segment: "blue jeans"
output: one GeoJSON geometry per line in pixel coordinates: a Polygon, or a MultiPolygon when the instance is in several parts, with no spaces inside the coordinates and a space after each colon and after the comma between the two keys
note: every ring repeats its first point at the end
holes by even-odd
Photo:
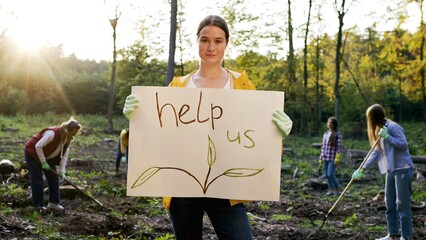
{"type": "Polygon", "coordinates": [[[404,238],[412,238],[413,225],[412,222],[411,199],[412,189],[412,184],[413,168],[405,169],[396,170],[393,172],[388,172],[386,175],[385,191],[386,217],[389,234],[398,234],[401,228],[401,233],[404,238]]]}
{"type": "Polygon", "coordinates": [[[337,190],[341,187],[340,186],[337,179],[335,175],[335,166],[334,161],[323,161],[324,166],[324,170],[328,181],[328,185],[330,189],[334,189],[337,190]]]}
{"type": "Polygon", "coordinates": [[[212,198],[178,198],[172,197],[169,213],[173,226],[176,240],[202,240],[202,232],[203,216],[205,212],[210,220],[218,238],[218,239],[235,240],[239,239],[244,240],[249,240],[253,239],[252,233],[245,206],[242,204],[231,206],[229,200],[212,198]]]}
{"type": "MultiPolygon", "coordinates": [[[[27,167],[29,171],[31,188],[32,192],[32,205],[35,207],[42,207],[44,204],[43,179],[43,172],[45,176],[48,184],[49,194],[49,202],[52,203],[59,204],[60,202],[59,177],[55,173],[45,170],[43,170],[40,163],[27,153],[26,149],[24,154],[26,163],[27,163],[27,167]]],[[[49,163],[50,167],[56,172],[56,167],[52,164],[49,163]]]]}
{"type": "MultiPolygon", "coordinates": [[[[121,152],[121,141],[119,137],[118,144],[116,158],[115,165],[116,171],[118,171],[120,166],[121,159],[123,156],[123,154],[121,152]]],[[[125,150],[125,155],[127,159],[128,156],[128,147],[126,147],[125,150]]]]}

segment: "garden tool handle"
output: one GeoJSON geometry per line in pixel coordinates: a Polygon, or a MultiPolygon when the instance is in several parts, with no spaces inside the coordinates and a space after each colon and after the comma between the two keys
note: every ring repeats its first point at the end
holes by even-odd
{"type": "MultiPolygon", "coordinates": [[[[337,205],[348,189],[354,180],[352,177],[350,181],[340,195],[336,201],[330,209],[326,215],[326,219],[328,216],[334,209],[337,205]]],[[[363,160],[358,169],[359,170],[361,170],[367,160],[378,143],[380,140],[381,138],[380,135],[373,145],[363,160]]]]}
{"type": "MultiPolygon", "coordinates": [[[[104,207],[105,208],[103,204],[96,199],[91,196],[87,193],[81,189],[73,183],[67,178],[65,178],[67,177],[63,178],[68,184],[72,185],[75,189],[79,191],[90,198],[92,200],[98,204],[102,207],[104,207]]],[[[59,177],[61,177],[59,173],[58,173],[54,170],[51,168],[48,170],[50,171],[59,177]]]]}
{"type": "Polygon", "coordinates": [[[376,141],[375,141],[373,145],[369,151],[366,156],[363,160],[358,168],[358,170],[362,170],[362,168],[370,155],[371,155],[372,152],[380,140],[382,138],[379,136],[376,141]]]}

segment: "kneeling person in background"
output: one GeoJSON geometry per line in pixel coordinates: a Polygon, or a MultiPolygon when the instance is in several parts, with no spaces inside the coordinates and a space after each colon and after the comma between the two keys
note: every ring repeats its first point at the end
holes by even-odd
{"type": "Polygon", "coordinates": [[[121,161],[126,162],[127,162],[128,155],[129,137],[129,130],[125,129],[123,129],[120,134],[120,136],[118,142],[117,152],[116,159],[115,163],[116,163],[115,167],[115,171],[118,172],[119,171],[120,163],[121,161]]]}

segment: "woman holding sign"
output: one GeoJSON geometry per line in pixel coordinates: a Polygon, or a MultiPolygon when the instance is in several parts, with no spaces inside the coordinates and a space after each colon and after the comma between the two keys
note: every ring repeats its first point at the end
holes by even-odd
{"type": "MultiPolygon", "coordinates": [[[[176,239],[202,239],[202,234],[203,214],[207,214],[212,224],[219,239],[253,239],[251,229],[247,215],[246,209],[241,200],[235,200],[212,198],[172,197],[165,197],[163,201],[165,208],[169,209],[169,213],[173,226],[176,239]]],[[[236,89],[255,90],[256,88],[244,71],[240,72],[230,70],[222,67],[222,62],[229,40],[229,31],[226,22],[220,16],[210,15],[203,19],[199,25],[197,31],[197,36],[198,50],[200,59],[199,68],[195,71],[183,77],[175,77],[168,86],[175,87],[203,88],[236,89]]],[[[276,124],[283,138],[289,134],[292,126],[292,120],[281,110],[277,110],[273,115],[273,120],[276,124]]],[[[133,110],[138,107],[139,103],[135,95],[130,95],[126,98],[123,113],[128,119],[133,110]]]]}

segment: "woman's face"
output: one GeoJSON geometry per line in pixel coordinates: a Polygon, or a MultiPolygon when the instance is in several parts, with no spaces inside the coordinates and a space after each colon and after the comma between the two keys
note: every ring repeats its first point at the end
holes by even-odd
{"type": "Polygon", "coordinates": [[[334,126],[331,120],[328,120],[327,125],[327,126],[329,130],[333,130],[334,128],[334,126]]]}
{"type": "Polygon", "coordinates": [[[75,136],[78,132],[78,130],[79,129],[75,128],[71,130],[70,130],[67,135],[67,142],[68,144],[73,140],[75,136]]]}
{"type": "Polygon", "coordinates": [[[220,65],[223,58],[225,50],[227,46],[226,37],[225,32],[220,28],[216,26],[206,26],[200,31],[198,40],[199,50],[199,54],[200,58],[203,63],[214,64],[218,64],[220,65]]]}

